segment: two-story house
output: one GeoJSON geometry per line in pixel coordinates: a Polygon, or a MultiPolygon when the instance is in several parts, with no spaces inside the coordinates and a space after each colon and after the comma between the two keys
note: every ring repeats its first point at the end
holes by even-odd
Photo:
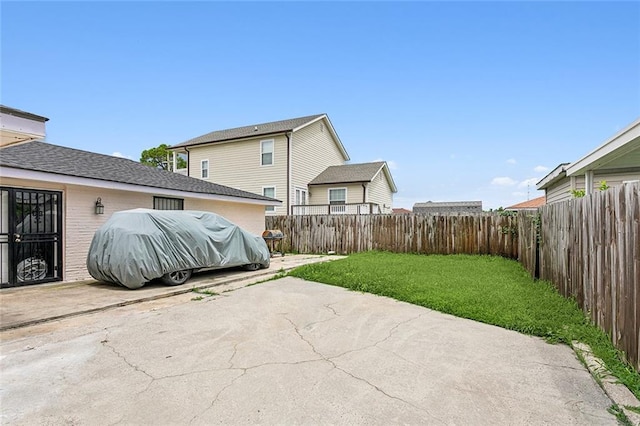
{"type": "Polygon", "coordinates": [[[190,176],[281,200],[282,206],[267,206],[266,214],[272,215],[346,213],[358,214],[373,213],[391,213],[393,195],[397,190],[386,162],[355,164],[345,164],[350,160],[349,156],[326,113],[211,132],[170,147],[176,161],[177,155],[184,155],[187,159],[187,171],[175,170],[190,176]]]}

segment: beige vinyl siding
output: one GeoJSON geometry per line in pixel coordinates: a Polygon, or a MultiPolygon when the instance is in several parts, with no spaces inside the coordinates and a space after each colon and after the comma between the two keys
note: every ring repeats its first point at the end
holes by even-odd
{"type": "Polygon", "coordinates": [[[310,204],[318,205],[329,204],[329,189],[347,188],[346,203],[362,203],[363,199],[363,188],[361,184],[331,184],[329,185],[315,185],[310,187],[311,189],[310,204]]]}
{"type": "MultiPolygon", "coordinates": [[[[63,281],[72,281],[92,279],[86,268],[86,259],[91,241],[96,229],[106,222],[112,214],[118,211],[139,208],[153,208],[153,194],[71,185],[58,184],[54,183],[3,178],[2,186],[12,187],[61,191],[63,200],[63,281]],[[95,202],[97,197],[101,197],[102,203],[105,207],[104,215],[95,215],[95,202]]],[[[211,200],[185,198],[184,209],[210,211],[221,215],[252,233],[259,236],[264,229],[264,206],[241,203],[234,203],[211,200]]]]}
{"type": "MultiPolygon", "coordinates": [[[[292,188],[295,187],[307,188],[308,183],[330,166],[345,164],[345,159],[339,149],[337,144],[328,128],[327,122],[323,119],[299,130],[293,134],[292,153],[292,188]],[[320,130],[324,124],[324,131],[320,130]]],[[[293,190],[290,195],[290,199],[291,205],[295,203],[295,193],[293,190]]],[[[285,201],[284,197],[279,199],[285,201]]]]}
{"type": "Polygon", "coordinates": [[[258,205],[198,199],[191,199],[187,198],[185,201],[185,209],[192,210],[210,211],[219,214],[247,231],[260,237],[265,228],[265,217],[264,206],[258,205]]]}
{"type": "MultiPolygon", "coordinates": [[[[200,168],[201,160],[209,159],[209,176],[208,181],[257,194],[262,195],[262,188],[266,186],[276,187],[276,198],[286,200],[287,164],[287,138],[283,135],[278,135],[226,143],[219,143],[189,148],[189,162],[190,176],[200,177],[200,168]],[[261,166],[261,140],[274,140],[273,165],[261,166]]],[[[286,214],[286,208],[283,202],[283,206],[275,206],[275,214],[286,214]]]]}
{"type": "Polygon", "coordinates": [[[393,195],[387,179],[383,170],[381,170],[368,185],[368,196],[366,201],[380,205],[380,212],[386,214],[392,212],[393,195]]]}

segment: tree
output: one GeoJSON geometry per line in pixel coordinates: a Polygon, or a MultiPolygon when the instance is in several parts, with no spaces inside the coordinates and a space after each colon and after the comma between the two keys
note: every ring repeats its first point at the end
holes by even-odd
{"type": "MultiPolygon", "coordinates": [[[[157,147],[151,148],[143,151],[140,158],[140,162],[151,167],[159,168],[165,170],[171,170],[172,166],[172,161],[170,161],[169,156],[168,145],[164,144],[161,144],[157,147]]],[[[181,156],[177,156],[177,169],[186,168],[186,160],[181,156]]]]}

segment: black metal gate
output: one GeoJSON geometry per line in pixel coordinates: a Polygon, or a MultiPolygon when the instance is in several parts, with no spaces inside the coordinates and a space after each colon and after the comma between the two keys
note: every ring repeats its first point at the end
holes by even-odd
{"type": "Polygon", "coordinates": [[[9,287],[27,285],[52,281],[62,280],[62,192],[0,187],[0,287],[9,287]]]}

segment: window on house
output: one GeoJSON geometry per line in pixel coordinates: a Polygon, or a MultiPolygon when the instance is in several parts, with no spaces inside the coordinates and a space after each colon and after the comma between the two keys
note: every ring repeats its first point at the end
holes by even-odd
{"type": "Polygon", "coordinates": [[[340,188],[336,189],[329,189],[329,204],[334,204],[338,205],[347,203],[346,202],[346,188],[340,188]]]}
{"type": "Polygon", "coordinates": [[[261,142],[261,165],[273,165],[274,140],[266,140],[261,142]]]}
{"type": "Polygon", "coordinates": [[[329,194],[330,214],[342,214],[346,213],[346,188],[338,188],[334,189],[329,189],[329,194]]]}
{"type": "Polygon", "coordinates": [[[159,197],[153,197],[153,208],[157,210],[184,210],[184,199],[173,198],[159,197]]]}
{"type": "Polygon", "coordinates": [[[307,203],[307,197],[308,193],[306,189],[296,188],[295,191],[295,205],[306,205],[307,203]]]}
{"type": "Polygon", "coordinates": [[[209,160],[201,160],[201,178],[204,179],[208,179],[209,175],[209,160]]]}
{"type": "MultiPolygon", "coordinates": [[[[276,194],[275,189],[275,187],[263,187],[263,195],[266,197],[275,198],[276,194]]],[[[265,206],[265,212],[275,212],[275,206],[265,206]]]]}

